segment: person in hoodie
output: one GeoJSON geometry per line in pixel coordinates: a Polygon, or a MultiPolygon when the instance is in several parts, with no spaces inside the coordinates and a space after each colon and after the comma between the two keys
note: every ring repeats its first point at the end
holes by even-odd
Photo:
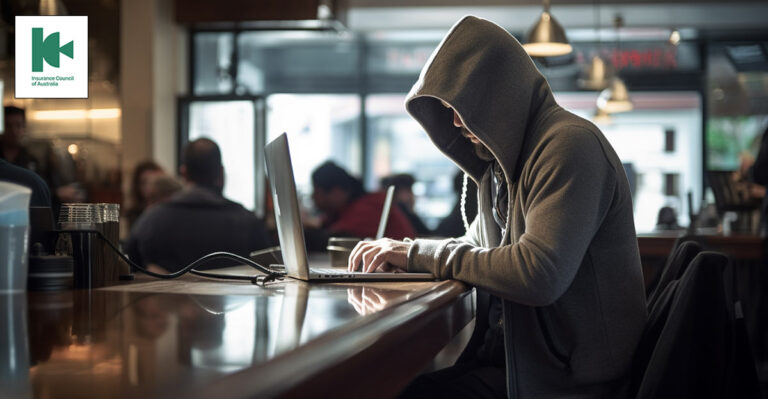
{"type": "MultiPolygon", "coordinates": [[[[174,272],[203,256],[212,252],[225,251],[247,257],[251,251],[271,246],[263,222],[241,205],[223,197],[224,173],[219,146],[211,140],[203,138],[188,143],[184,153],[184,163],[179,170],[186,183],[186,188],[175,194],[167,201],[153,206],[141,215],[132,229],[126,245],[126,252],[135,263],[159,272],[174,272]]],[[[214,262],[205,266],[219,267],[231,265],[225,262],[214,262]]]]}
{"type": "Polygon", "coordinates": [[[549,86],[518,41],[504,29],[488,21],[469,16],[456,23],[432,55],[406,100],[407,111],[421,124],[435,145],[458,165],[478,186],[478,213],[463,238],[441,240],[418,239],[406,242],[389,240],[359,243],[350,257],[349,269],[356,270],[361,262],[364,272],[399,269],[411,272],[429,272],[441,279],[459,279],[477,288],[477,312],[475,333],[455,366],[418,378],[406,391],[403,396],[499,397],[524,398],[591,397],[620,397],[628,395],[628,377],[633,355],[647,318],[644,291],[628,181],[619,158],[596,126],[558,106],[549,86]]]}

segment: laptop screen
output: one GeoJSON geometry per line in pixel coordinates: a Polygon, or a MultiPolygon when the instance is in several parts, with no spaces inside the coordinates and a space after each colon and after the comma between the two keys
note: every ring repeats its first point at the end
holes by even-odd
{"type": "Polygon", "coordinates": [[[270,188],[272,197],[281,251],[287,274],[292,277],[307,280],[309,276],[309,267],[294,177],[290,156],[287,135],[284,133],[265,146],[265,156],[270,188]]]}

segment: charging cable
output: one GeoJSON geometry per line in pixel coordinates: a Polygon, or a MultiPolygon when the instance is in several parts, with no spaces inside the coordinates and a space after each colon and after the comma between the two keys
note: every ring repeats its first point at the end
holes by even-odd
{"type": "Polygon", "coordinates": [[[206,255],[198,259],[181,269],[175,272],[166,274],[153,272],[133,262],[99,231],[95,230],[59,230],[60,233],[94,233],[104,242],[126,263],[137,270],[152,277],[163,279],[172,279],[177,278],[189,272],[198,276],[215,279],[236,280],[242,280],[249,281],[253,284],[263,286],[268,283],[277,280],[282,280],[286,274],[282,272],[277,272],[247,258],[228,252],[214,252],[206,255]],[[232,260],[252,267],[265,274],[256,276],[234,275],[207,272],[196,270],[195,268],[211,261],[220,259],[232,260]]]}

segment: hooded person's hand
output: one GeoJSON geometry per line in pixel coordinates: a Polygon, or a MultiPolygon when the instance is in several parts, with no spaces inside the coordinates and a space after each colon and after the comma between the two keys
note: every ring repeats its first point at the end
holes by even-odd
{"type": "Polygon", "coordinates": [[[350,254],[348,265],[348,271],[352,272],[360,270],[367,273],[376,272],[402,272],[406,271],[408,252],[411,246],[411,242],[398,241],[385,238],[373,241],[362,241],[357,244],[350,254]]]}

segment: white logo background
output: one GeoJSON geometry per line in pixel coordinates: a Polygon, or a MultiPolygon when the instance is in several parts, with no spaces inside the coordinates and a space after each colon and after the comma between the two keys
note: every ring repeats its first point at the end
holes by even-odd
{"type": "Polygon", "coordinates": [[[15,98],[88,98],[88,27],[87,16],[16,16],[15,21],[15,98]],[[43,72],[32,72],[32,28],[43,28],[43,39],[56,32],[60,32],[60,39],[59,46],[63,46],[74,40],[73,60],[64,54],[60,54],[60,66],[56,69],[43,60],[43,72]],[[74,80],[53,80],[59,85],[55,86],[33,86],[33,77],[49,76],[74,77],[74,80]]]}

